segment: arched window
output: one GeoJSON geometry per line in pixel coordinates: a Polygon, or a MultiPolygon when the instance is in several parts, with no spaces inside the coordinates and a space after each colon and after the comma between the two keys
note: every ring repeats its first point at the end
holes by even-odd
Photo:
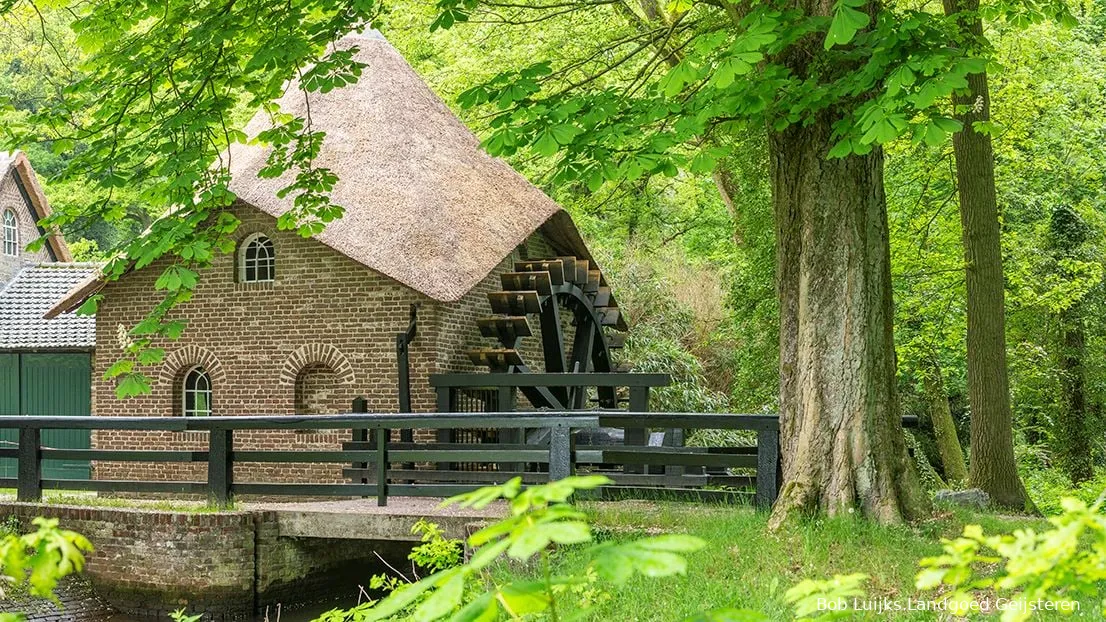
{"type": "Polygon", "coordinates": [[[210,416],[212,412],[212,387],[209,375],[202,366],[195,366],[185,374],[183,388],[183,405],[182,415],[187,416],[210,416]]]}
{"type": "Polygon", "coordinates": [[[273,242],[268,238],[259,232],[248,237],[243,241],[240,249],[239,268],[239,282],[271,282],[275,280],[275,252],[273,242]]]}
{"type": "Polygon", "coordinates": [[[15,213],[9,209],[3,211],[3,221],[2,225],[3,231],[3,254],[9,256],[17,256],[19,250],[18,227],[15,213]]]}

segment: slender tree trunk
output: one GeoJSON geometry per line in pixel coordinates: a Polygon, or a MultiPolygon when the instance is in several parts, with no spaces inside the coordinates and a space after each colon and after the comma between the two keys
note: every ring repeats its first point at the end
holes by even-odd
{"type": "Polygon", "coordinates": [[[827,114],[807,126],[796,126],[770,136],[771,172],[777,236],[777,271],[781,321],[781,353],[780,426],[784,483],[770,523],[775,528],[798,513],[823,511],[832,515],[858,509],[866,516],[887,524],[921,516],[929,506],[905,447],[895,380],[896,363],[893,345],[891,284],[882,153],[878,148],[868,155],[829,160],[833,117],[827,114]]]}
{"type": "Polygon", "coordinates": [[[1088,410],[1086,406],[1083,361],[1085,353],[1085,336],[1081,304],[1075,303],[1060,314],[1061,336],[1061,367],[1064,398],[1053,435],[1057,442],[1057,452],[1058,462],[1074,485],[1089,480],[1093,475],[1090,441],[1090,427],[1088,423],[1088,410]]]}
{"type": "Polygon", "coordinates": [[[958,482],[963,483],[968,481],[968,473],[963,453],[952,416],[941,368],[936,362],[932,362],[924,377],[925,393],[930,406],[929,413],[935,436],[939,456],[942,463],[945,481],[950,483],[958,482]]]}
{"type": "Polygon", "coordinates": [[[732,228],[732,238],[736,246],[742,246],[743,240],[739,225],[740,220],[733,197],[739,193],[740,189],[731,170],[719,162],[714,171],[712,177],[721,199],[731,218],[732,228]]]}
{"type": "MultiPolygon", "coordinates": [[[[1051,436],[1056,461],[1075,485],[1093,477],[1090,441],[1091,430],[1085,392],[1084,359],[1086,352],[1084,317],[1085,308],[1082,299],[1076,299],[1058,314],[1059,334],[1059,361],[1062,389],[1061,409],[1055,420],[1051,436]]],[[[1070,206],[1062,205],[1054,208],[1050,222],[1050,243],[1057,273],[1065,279],[1077,278],[1064,264],[1065,259],[1080,259],[1085,252],[1083,247],[1087,240],[1087,224],[1070,206]]]]}
{"type": "MultiPolygon", "coordinates": [[[[970,483],[990,494],[993,503],[1023,511],[1031,505],[1017,471],[1013,448],[1013,436],[1004,329],[1004,284],[999,220],[995,185],[993,148],[989,135],[975,131],[973,123],[989,120],[989,92],[986,72],[968,76],[969,93],[954,97],[953,104],[965,108],[956,115],[965,127],[953,137],[966,265],[967,315],[967,358],[968,396],[971,409],[970,483]]],[[[983,41],[982,24],[977,16],[979,0],[943,0],[946,14],[968,13],[960,21],[964,36],[974,41],[983,41]]]]}

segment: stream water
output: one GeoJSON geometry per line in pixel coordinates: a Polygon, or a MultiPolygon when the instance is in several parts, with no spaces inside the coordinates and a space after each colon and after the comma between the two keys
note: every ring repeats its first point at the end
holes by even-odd
{"type": "MultiPolygon", "coordinates": [[[[62,604],[61,608],[42,601],[13,602],[0,600],[0,612],[18,611],[27,615],[27,622],[168,622],[168,618],[129,615],[115,611],[97,595],[82,576],[64,581],[57,591],[62,604]]],[[[354,585],[340,594],[320,599],[317,595],[305,597],[305,602],[282,604],[261,612],[255,617],[254,622],[310,622],[323,613],[335,608],[350,608],[357,604],[358,587],[354,585]]]]}

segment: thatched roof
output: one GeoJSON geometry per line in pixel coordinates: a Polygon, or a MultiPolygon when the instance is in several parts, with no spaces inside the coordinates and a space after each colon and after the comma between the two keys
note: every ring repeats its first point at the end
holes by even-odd
{"type": "MultiPolygon", "coordinates": [[[[20,192],[24,197],[36,222],[50,215],[51,211],[47,200],[35,173],[27,157],[22,151],[8,152],[0,152],[0,181],[6,179],[9,174],[13,175],[20,192]]],[[[46,247],[54,260],[62,262],[72,262],[71,254],[62,237],[59,233],[54,232],[46,238],[46,247]]],[[[40,233],[45,234],[45,230],[39,227],[40,233]]]]}
{"type": "MultiPolygon", "coordinates": [[[[486,154],[473,134],[424,83],[402,56],[377,33],[344,36],[335,46],[340,49],[359,48],[355,58],[367,66],[357,83],[325,94],[310,94],[311,127],[327,133],[317,165],[333,170],[340,180],[330,197],[346,209],[343,219],[330,223],[317,239],[359,262],[437,300],[455,301],[461,298],[534,231],[549,223],[546,232],[563,253],[590,258],[573,224],[561,207],[505,163],[486,154]]],[[[280,179],[257,178],[271,150],[257,146],[236,145],[230,152],[233,190],[241,200],[277,217],[290,209],[293,197],[277,198],[277,192],[289,183],[291,173],[280,179]]],[[[280,102],[283,111],[306,117],[309,105],[294,87],[280,102]]],[[[251,137],[270,126],[268,116],[261,112],[246,128],[251,137]]]]}
{"type": "MultiPolygon", "coordinates": [[[[486,154],[476,136],[437,97],[396,50],[375,31],[345,36],[334,45],[339,49],[359,48],[354,58],[366,65],[358,82],[326,93],[310,93],[308,102],[294,84],[279,102],[283,111],[306,118],[309,104],[312,129],[327,132],[316,166],[329,168],[340,178],[330,197],[346,210],[342,218],[330,223],[314,238],[366,266],[436,300],[449,303],[461,299],[534,232],[540,229],[560,254],[592,259],[570,216],[561,207],[504,162],[486,154]]],[[[277,193],[291,182],[292,172],[277,180],[257,177],[271,150],[258,144],[234,145],[229,152],[232,191],[245,203],[277,218],[293,206],[293,197],[278,198],[277,193]]],[[[48,317],[74,308],[103,285],[99,276],[78,285],[48,313],[48,317]]],[[[251,138],[270,126],[269,117],[262,111],[247,125],[246,132],[251,138]]]]}

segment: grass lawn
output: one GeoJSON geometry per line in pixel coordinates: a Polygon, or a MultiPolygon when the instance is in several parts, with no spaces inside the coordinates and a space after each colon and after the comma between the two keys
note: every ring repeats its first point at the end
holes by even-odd
{"type": "MultiPolygon", "coordinates": [[[[56,490],[43,491],[42,504],[129,509],[137,509],[191,513],[211,513],[223,510],[204,501],[171,499],[146,499],[126,497],[101,496],[95,492],[56,490]]],[[[16,489],[0,489],[0,502],[11,502],[16,500],[16,489]]],[[[225,509],[234,510],[233,506],[225,509]]]]}
{"type": "MultiPolygon", "coordinates": [[[[667,531],[693,534],[707,541],[708,548],[690,555],[688,575],[671,579],[636,578],[612,592],[610,600],[597,604],[588,617],[593,620],[681,620],[698,612],[725,607],[759,610],[774,620],[791,620],[791,613],[783,597],[787,589],[803,579],[829,579],[833,574],[865,573],[871,576],[866,588],[872,599],[886,598],[904,603],[908,597],[923,597],[912,587],[918,559],[940,552],[940,538],[958,536],[966,523],[981,524],[986,533],[1008,532],[1020,527],[1047,527],[1044,520],[945,511],[936,518],[910,527],[881,527],[848,518],[813,520],[785,533],[771,534],[766,531],[767,515],[744,507],[626,501],[615,503],[589,503],[582,506],[592,517],[597,538],[635,538],[667,531]]],[[[907,611],[890,613],[856,613],[847,619],[866,620],[927,620],[952,619],[948,615],[930,611],[907,611]]],[[[581,567],[579,549],[564,549],[558,553],[555,564],[570,572],[581,567]]],[[[1098,604],[1085,603],[1074,618],[1103,619],[1098,604]]],[[[1042,612],[1034,620],[1073,619],[1056,613],[1042,612]]],[[[497,570],[501,580],[520,569],[504,566],[497,570]]]]}

